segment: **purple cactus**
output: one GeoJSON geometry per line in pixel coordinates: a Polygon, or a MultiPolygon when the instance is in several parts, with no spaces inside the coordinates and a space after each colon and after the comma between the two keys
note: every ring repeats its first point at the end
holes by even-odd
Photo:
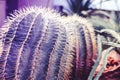
{"type": "Polygon", "coordinates": [[[61,17],[59,14],[52,10],[43,8],[31,7],[32,8],[28,8],[17,11],[10,17],[9,18],[3,26],[0,31],[0,44],[1,42],[0,49],[1,49],[0,54],[0,79],[3,80],[87,80],[93,65],[93,61],[95,58],[97,51],[96,37],[94,33],[94,30],[91,25],[88,21],[82,18],[75,15],[73,16],[65,17],[61,17]]]}

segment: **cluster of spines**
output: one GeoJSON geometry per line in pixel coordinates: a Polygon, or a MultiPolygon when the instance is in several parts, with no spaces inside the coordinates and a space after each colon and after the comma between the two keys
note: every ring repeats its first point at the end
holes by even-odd
{"type": "Polygon", "coordinates": [[[94,35],[94,30],[87,20],[86,20],[82,18],[78,18],[78,16],[62,17],[58,14],[51,10],[42,8],[38,8],[34,7],[35,8],[29,8],[24,11],[24,10],[17,13],[17,15],[13,16],[14,17],[5,23],[10,25],[3,25],[6,26],[1,29],[6,29],[4,35],[0,36],[1,38],[1,42],[4,44],[0,47],[2,47],[3,51],[1,51],[0,62],[0,79],[7,80],[11,79],[20,80],[28,80],[26,79],[35,80],[80,80],[87,79],[87,77],[82,77],[84,76],[88,76],[91,70],[93,63],[94,56],[96,56],[97,51],[95,33],[94,35]]]}

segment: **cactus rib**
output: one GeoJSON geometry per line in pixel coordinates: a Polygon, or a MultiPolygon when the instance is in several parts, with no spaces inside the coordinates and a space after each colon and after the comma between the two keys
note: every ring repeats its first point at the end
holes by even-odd
{"type": "Polygon", "coordinates": [[[61,26],[59,26],[63,28],[59,28],[59,32],[57,40],[54,46],[54,48],[51,54],[49,59],[49,63],[46,77],[46,80],[54,80],[58,77],[57,76],[59,69],[60,64],[60,60],[62,56],[62,54],[64,50],[66,42],[66,33],[65,35],[66,31],[65,33],[65,28],[61,26]],[[54,77],[55,76],[57,77],[54,77]]]}

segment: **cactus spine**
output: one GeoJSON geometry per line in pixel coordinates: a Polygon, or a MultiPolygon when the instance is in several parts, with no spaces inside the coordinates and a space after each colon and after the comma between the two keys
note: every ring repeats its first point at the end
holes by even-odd
{"type": "Polygon", "coordinates": [[[3,26],[0,31],[0,42],[2,43],[0,47],[1,51],[0,52],[0,79],[7,80],[12,80],[10,79],[19,80],[70,80],[87,80],[88,77],[92,68],[93,62],[96,56],[97,50],[96,38],[95,35],[94,30],[91,24],[86,20],[82,18],[75,15],[74,16],[66,17],[62,17],[54,11],[49,9],[33,7],[32,8],[28,8],[17,12],[13,15],[12,19],[8,19],[8,21],[3,26]]]}

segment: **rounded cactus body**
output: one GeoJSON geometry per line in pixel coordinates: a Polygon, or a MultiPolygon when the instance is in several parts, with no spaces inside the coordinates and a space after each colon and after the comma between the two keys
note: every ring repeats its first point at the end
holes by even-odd
{"type": "Polygon", "coordinates": [[[11,19],[10,17],[8,20],[3,26],[0,31],[0,44],[1,42],[0,49],[0,79],[5,80],[87,80],[88,77],[92,68],[93,62],[93,61],[96,57],[97,49],[96,39],[94,31],[91,24],[86,20],[82,18],[75,15],[73,16],[66,17],[62,17],[54,11],[49,9],[33,7],[29,8],[27,8],[14,13],[14,14],[11,19]]]}

